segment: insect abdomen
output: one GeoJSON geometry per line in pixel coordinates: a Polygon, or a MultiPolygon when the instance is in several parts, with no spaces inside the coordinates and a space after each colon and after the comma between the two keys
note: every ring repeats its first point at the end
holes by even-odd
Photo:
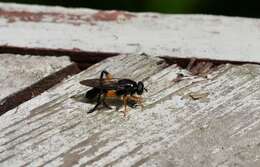
{"type": "Polygon", "coordinates": [[[96,97],[98,97],[96,96],[100,93],[100,89],[96,88],[92,88],[91,90],[87,91],[85,97],[89,99],[94,99],[96,97]]]}
{"type": "Polygon", "coordinates": [[[110,90],[106,92],[106,96],[110,97],[114,97],[118,95],[117,94],[116,91],[112,90],[110,90]]]}

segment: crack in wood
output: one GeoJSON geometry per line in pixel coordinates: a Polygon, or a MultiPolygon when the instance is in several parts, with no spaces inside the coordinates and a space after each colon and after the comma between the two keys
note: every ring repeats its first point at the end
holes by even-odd
{"type": "MultiPolygon", "coordinates": [[[[62,56],[66,55],[70,57],[70,59],[76,63],[66,68],[47,77],[27,88],[7,97],[0,102],[0,116],[7,111],[14,108],[20,104],[38,95],[56,84],[64,78],[69,75],[73,75],[100,61],[105,59],[111,57],[119,55],[119,53],[98,52],[94,52],[84,51],[77,48],[69,49],[61,49],[39,48],[19,47],[6,45],[2,45],[0,48],[0,53],[8,53],[24,55],[57,56],[62,56]]],[[[176,64],[182,68],[190,71],[192,75],[196,75],[207,78],[207,74],[213,71],[220,65],[229,63],[234,64],[241,65],[246,63],[259,64],[252,62],[246,62],[218,60],[200,59],[192,58],[181,58],[162,56],[164,57],[160,57],[169,64],[176,64]]],[[[178,78],[180,81],[183,78],[178,78]]],[[[161,61],[157,63],[162,63],[161,61]]]]}
{"type": "Polygon", "coordinates": [[[76,74],[80,72],[76,64],[72,64],[44,78],[32,85],[24,89],[5,98],[0,102],[0,115],[1,115],[10,110],[18,106],[24,102],[29,100],[36,96],[40,95],[42,93],[46,90],[50,88],[58,83],[68,76],[76,74]]]}

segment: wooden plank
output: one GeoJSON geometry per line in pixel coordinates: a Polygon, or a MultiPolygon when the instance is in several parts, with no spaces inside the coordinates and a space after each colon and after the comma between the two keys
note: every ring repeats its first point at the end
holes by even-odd
{"type": "Polygon", "coordinates": [[[259,19],[254,19],[234,17],[229,17],[205,15],[170,15],[154,13],[133,13],[117,11],[102,11],[86,9],[69,9],[58,7],[51,7],[0,3],[0,34],[6,34],[0,38],[0,47],[2,51],[10,50],[14,52],[24,50],[33,52],[37,49],[43,51],[49,50],[59,52],[89,52],[93,54],[84,54],[90,58],[97,55],[92,53],[100,52],[109,55],[115,55],[115,53],[138,53],[143,52],[155,56],[165,56],[181,58],[190,58],[194,57],[202,59],[221,60],[255,62],[260,63],[259,55],[260,49],[260,40],[259,36],[260,32],[260,23],[259,19]]]}
{"type": "Polygon", "coordinates": [[[19,55],[5,54],[0,54],[0,92],[0,115],[8,110],[33,97],[41,93],[45,90],[57,83],[69,75],[75,74],[79,71],[75,64],[70,61],[68,57],[65,56],[61,57],[47,57],[25,55],[23,56],[19,55]],[[45,79],[49,79],[47,84],[45,79]]]}
{"type": "MultiPolygon", "coordinates": [[[[40,154],[46,154],[48,158],[43,163],[51,163],[52,159],[61,154],[66,152],[70,149],[86,139],[86,130],[79,128],[86,123],[83,122],[89,122],[92,127],[97,125],[92,124],[93,119],[90,118],[95,115],[87,115],[86,113],[93,105],[76,101],[72,96],[84,93],[87,88],[79,84],[80,80],[98,76],[101,70],[106,69],[112,72],[118,77],[129,77],[138,80],[144,79],[157,72],[167,65],[161,59],[155,58],[151,59],[146,56],[123,56],[113,59],[105,60],[102,64],[97,64],[85,71],[73,77],[62,84],[25,103],[21,104],[18,108],[10,111],[0,118],[0,119],[5,121],[1,123],[1,152],[1,162],[3,166],[10,164],[18,166],[23,165],[32,161],[31,165],[33,166],[37,164],[40,154]],[[47,144],[45,150],[40,146],[42,142],[47,144]],[[23,154],[27,152],[31,152],[28,157],[23,157],[23,154]],[[60,139],[65,142],[66,139],[69,145],[60,143],[60,139]],[[77,107],[76,112],[72,111],[72,107],[77,107]],[[76,127],[76,131],[74,135],[66,133],[74,132],[76,127]],[[31,150],[30,149],[34,147],[35,144],[35,151],[31,150]],[[56,108],[56,106],[61,105],[60,109],[56,108]],[[66,111],[59,110],[64,107],[66,111]],[[36,139],[33,143],[30,139],[36,139]],[[55,150],[60,147],[63,150],[55,150]],[[41,150],[45,152],[43,153],[37,152],[41,150]],[[29,150],[25,148],[29,145],[29,150]],[[32,135],[30,137],[25,134],[32,135]],[[29,143],[25,144],[27,140],[29,143]],[[14,164],[12,160],[16,161],[14,164]]],[[[120,113],[111,111],[103,116],[102,112],[98,112],[95,114],[102,116],[97,118],[103,120],[111,118],[111,115],[116,120],[121,117],[120,113]]]]}
{"type": "Polygon", "coordinates": [[[174,65],[167,68],[161,59],[144,56],[121,56],[114,58],[110,58],[67,80],[48,91],[0,117],[0,161],[3,166],[41,166],[139,166],[230,166],[234,165],[247,166],[259,166],[259,125],[260,71],[260,65],[247,65],[237,66],[228,64],[220,66],[207,75],[208,80],[203,77],[192,76],[186,71],[174,65]],[[149,92],[145,94],[145,108],[142,112],[140,108],[130,109],[128,120],[124,119],[121,113],[106,109],[90,114],[86,113],[94,104],[84,103],[77,100],[76,96],[83,96],[84,92],[89,89],[79,84],[79,80],[97,77],[103,69],[110,71],[118,77],[129,77],[136,80],[144,80],[149,92]],[[176,82],[177,73],[185,74],[181,81],[176,82]]]}
{"type": "Polygon", "coordinates": [[[67,57],[58,57],[60,58],[53,57],[49,57],[31,56],[27,55],[27,56],[16,55],[4,54],[0,54],[0,70],[1,72],[0,87],[1,92],[0,96],[0,100],[7,96],[11,94],[27,87],[47,76],[67,66],[72,64],[67,57]]]}

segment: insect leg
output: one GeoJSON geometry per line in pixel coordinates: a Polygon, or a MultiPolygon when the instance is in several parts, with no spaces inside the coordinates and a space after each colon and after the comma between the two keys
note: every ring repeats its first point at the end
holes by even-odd
{"type": "Polygon", "coordinates": [[[101,72],[100,79],[100,86],[101,94],[105,93],[104,92],[103,83],[103,78],[105,74],[106,76],[106,80],[112,80],[112,75],[106,71],[105,70],[101,72]]]}
{"type": "Polygon", "coordinates": [[[101,104],[101,96],[103,93],[104,92],[103,87],[103,82],[102,84],[103,80],[102,82],[104,74],[108,73],[106,71],[102,71],[100,77],[100,84],[99,82],[100,86],[100,91],[98,95],[97,102],[97,103],[94,108],[89,111],[88,113],[91,113],[95,111],[97,107],[101,104]]]}
{"type": "Polygon", "coordinates": [[[108,73],[108,72],[104,70],[104,71],[101,72],[100,79],[103,79],[104,75],[107,75],[108,73]]]}
{"type": "Polygon", "coordinates": [[[101,104],[101,92],[98,96],[97,101],[97,103],[94,108],[93,108],[87,113],[91,113],[95,111],[97,107],[101,104]]]}
{"type": "Polygon", "coordinates": [[[112,80],[112,75],[108,72],[104,70],[104,71],[101,72],[100,80],[101,78],[102,80],[104,75],[105,75],[107,80],[112,80]]]}
{"type": "Polygon", "coordinates": [[[129,96],[129,100],[130,99],[136,102],[141,106],[142,110],[144,109],[143,101],[142,97],[133,96],[129,96]]]}
{"type": "MultiPolygon", "coordinates": [[[[91,113],[95,111],[96,109],[101,103],[102,102],[104,106],[110,109],[112,108],[108,106],[105,102],[105,95],[101,101],[101,97],[104,93],[103,82],[104,75],[105,75],[107,80],[111,80],[112,79],[112,75],[106,71],[105,70],[101,72],[100,79],[100,87],[97,99],[97,103],[94,108],[89,111],[88,113],[91,113]]],[[[89,92],[89,94],[91,93],[93,92],[89,92]]],[[[96,91],[95,93],[97,93],[96,91]]]]}
{"type": "Polygon", "coordinates": [[[125,118],[128,111],[127,110],[127,104],[128,96],[126,94],[124,97],[123,95],[124,108],[124,116],[125,118]]]}
{"type": "Polygon", "coordinates": [[[100,90],[102,95],[104,93],[103,82],[103,78],[105,74],[106,76],[106,78],[110,80],[112,79],[112,78],[111,74],[104,70],[104,71],[101,72],[100,79],[100,90]]]}
{"type": "Polygon", "coordinates": [[[96,109],[101,103],[102,102],[104,105],[105,106],[109,108],[109,106],[104,102],[104,98],[103,98],[101,102],[101,98],[101,97],[104,92],[103,85],[102,81],[105,74],[107,76],[109,73],[106,71],[102,71],[100,77],[100,91],[97,98],[97,103],[94,108],[89,111],[88,113],[91,113],[95,111],[96,109]]]}
{"type": "Polygon", "coordinates": [[[105,102],[105,96],[106,98],[105,94],[103,98],[102,97],[102,102],[105,107],[109,109],[113,109],[105,102]]]}

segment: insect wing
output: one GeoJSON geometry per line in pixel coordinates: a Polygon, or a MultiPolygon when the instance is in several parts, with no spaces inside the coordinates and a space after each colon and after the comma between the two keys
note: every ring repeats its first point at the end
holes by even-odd
{"type": "MultiPolygon", "coordinates": [[[[118,85],[117,82],[118,80],[117,79],[109,80],[103,79],[102,82],[102,87],[103,89],[112,90],[116,90],[118,85]]],[[[91,87],[100,88],[101,84],[100,86],[100,79],[87,79],[89,80],[84,80],[80,81],[80,84],[91,87]]]]}

